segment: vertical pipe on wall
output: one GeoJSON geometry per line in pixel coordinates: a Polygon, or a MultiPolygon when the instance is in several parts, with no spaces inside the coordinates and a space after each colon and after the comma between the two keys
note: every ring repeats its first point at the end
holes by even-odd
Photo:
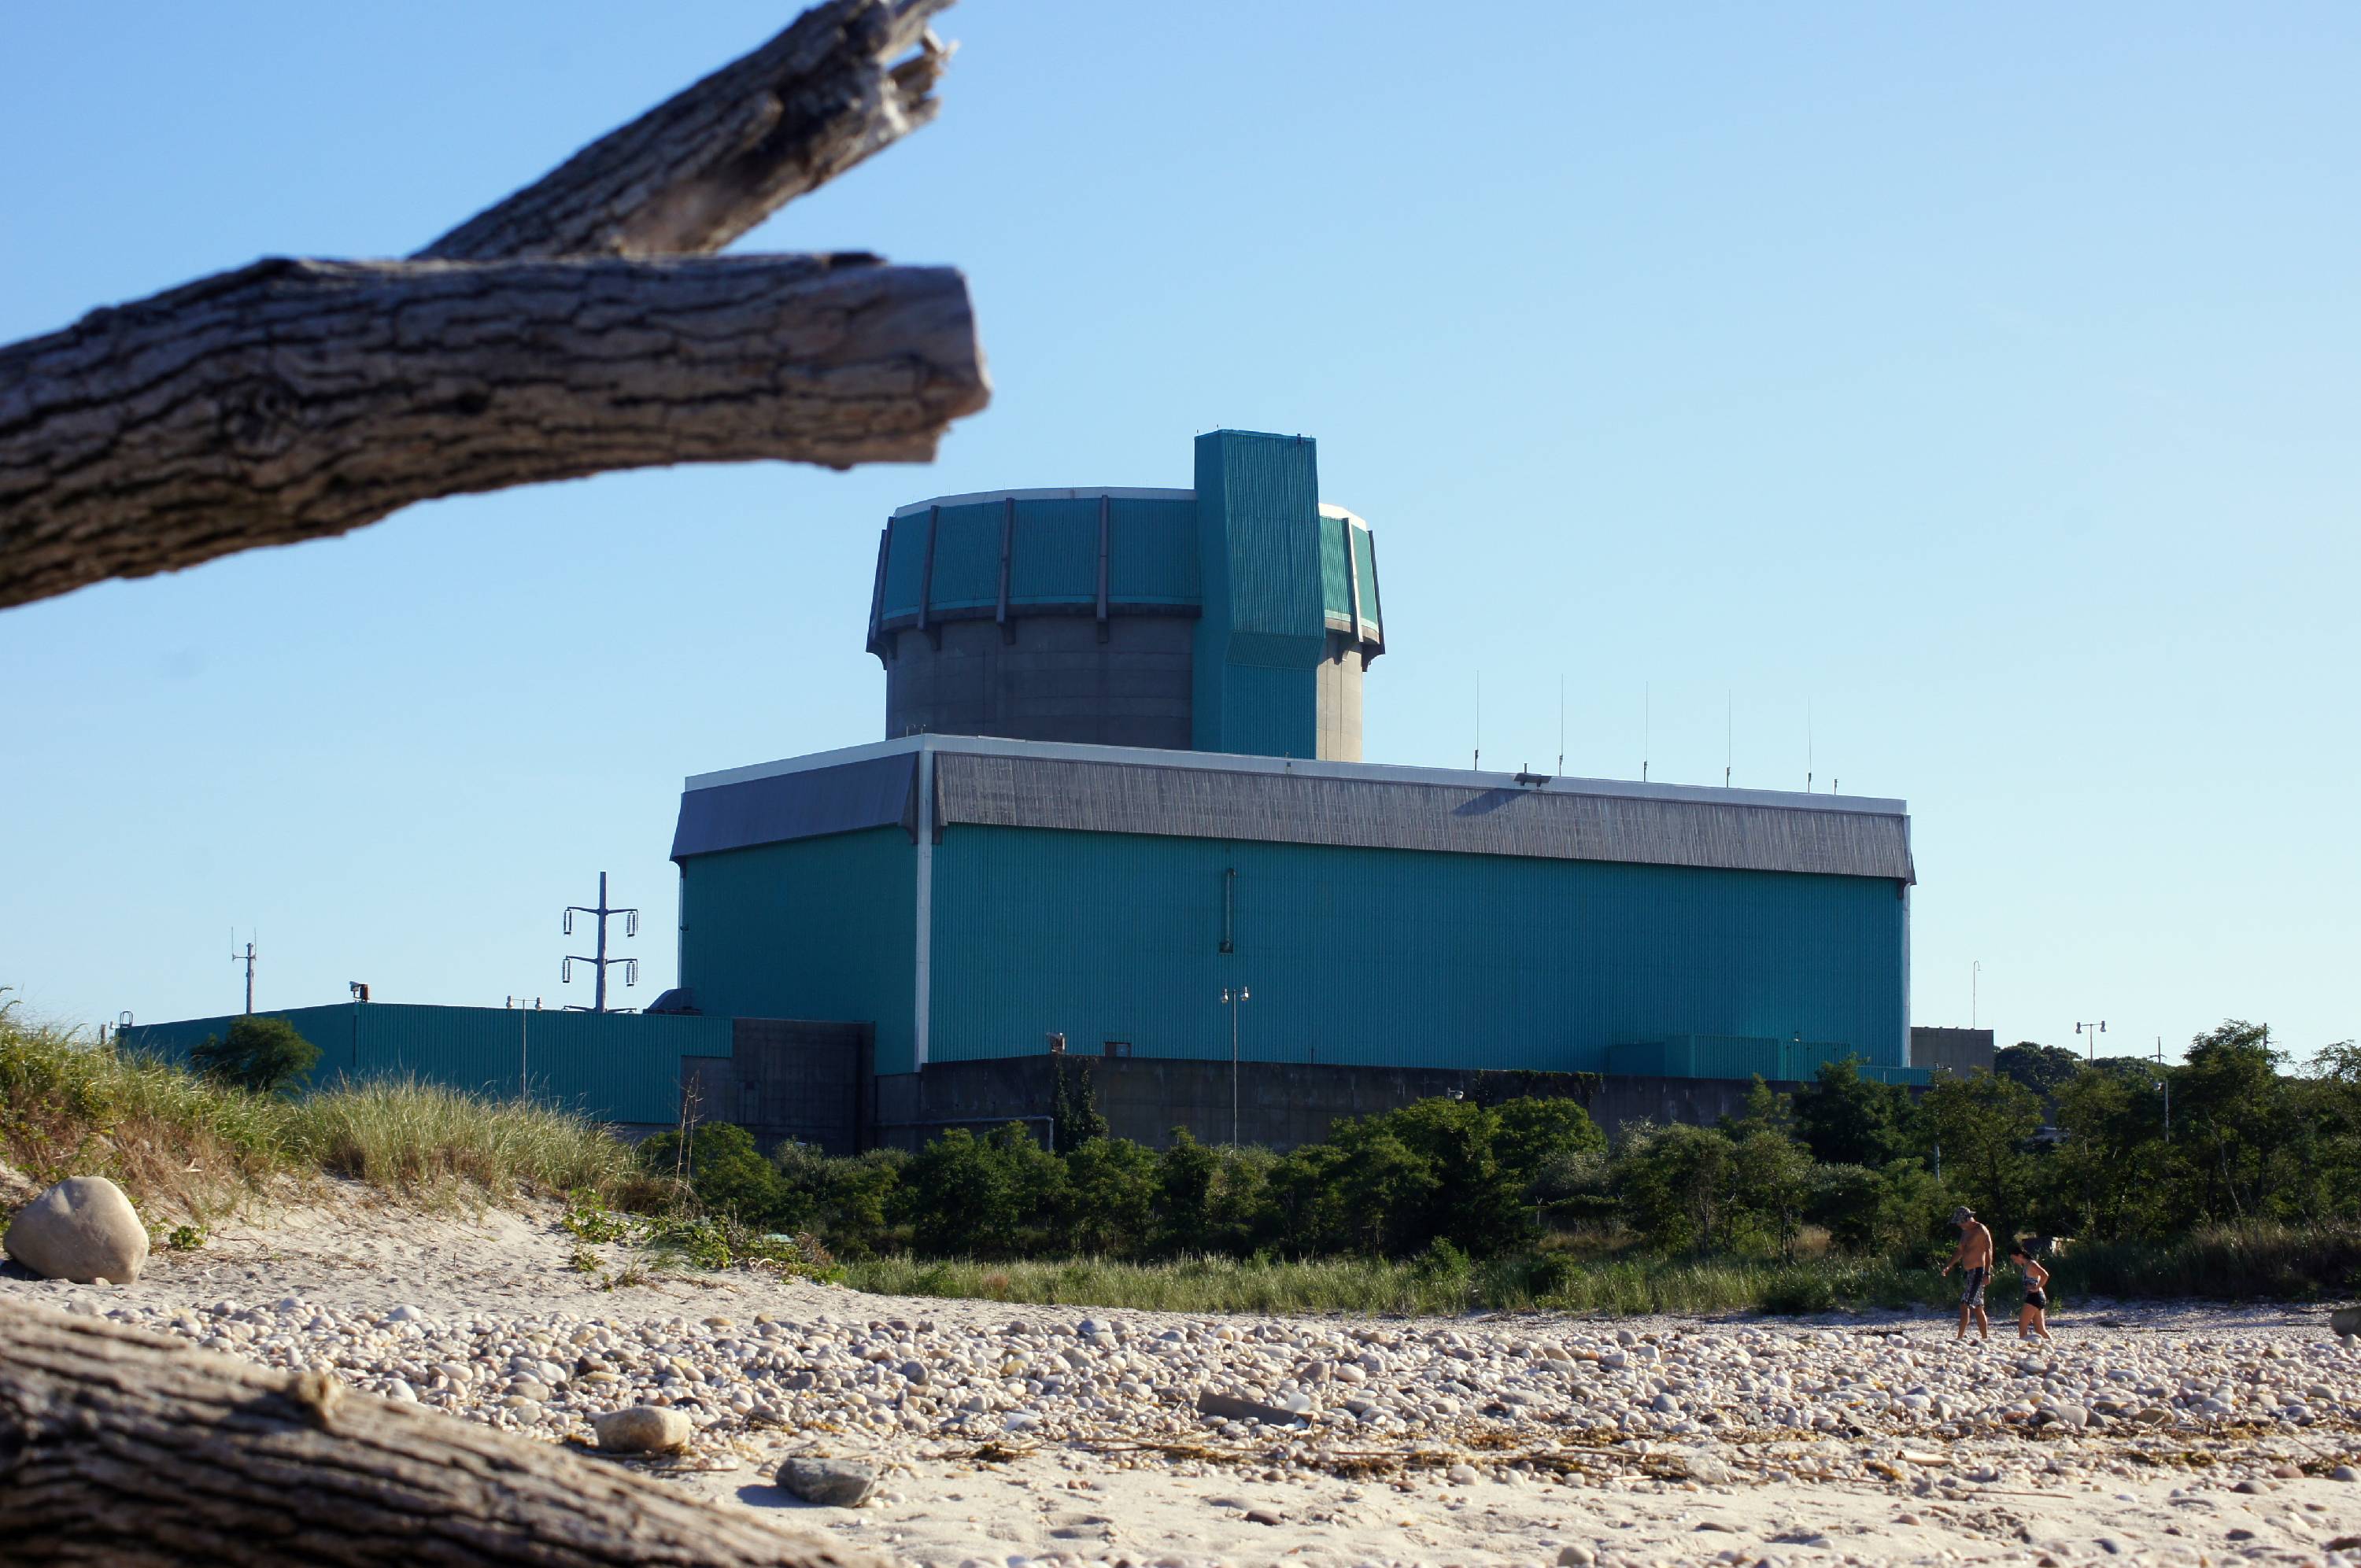
{"type": "Polygon", "coordinates": [[[917,806],[916,856],[913,1043],[913,1071],[923,1069],[928,1061],[931,980],[931,944],[932,854],[935,834],[934,768],[935,759],[931,740],[922,737],[916,755],[917,806]]]}

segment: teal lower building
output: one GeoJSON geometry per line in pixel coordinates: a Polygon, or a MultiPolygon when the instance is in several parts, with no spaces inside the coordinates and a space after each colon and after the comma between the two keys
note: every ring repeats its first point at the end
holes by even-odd
{"type": "Polygon", "coordinates": [[[859,1018],[873,1026],[873,1071],[882,1076],[1052,1051],[1119,1058],[1228,1059],[1289,1064],[1792,1080],[1847,1055],[1906,1080],[1910,856],[1905,807],[1896,801],[1429,770],[1306,760],[928,735],[690,779],[673,850],[680,872],[680,1003],[733,1016],[859,1018]]]}

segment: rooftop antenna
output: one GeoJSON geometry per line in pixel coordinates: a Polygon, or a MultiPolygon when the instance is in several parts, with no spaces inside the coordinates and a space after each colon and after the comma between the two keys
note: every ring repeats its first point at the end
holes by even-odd
{"type": "Polygon", "coordinates": [[[1565,773],[1565,677],[1562,673],[1560,684],[1559,722],[1559,747],[1557,758],[1557,773],[1562,776],[1565,773]]]}
{"type": "MultiPolygon", "coordinates": [[[[245,967],[245,1014],[251,1015],[254,1011],[254,981],[257,953],[256,941],[249,939],[240,953],[233,927],[231,957],[234,963],[242,961],[245,967]]],[[[251,935],[258,938],[258,930],[251,935]]]]}
{"type": "MultiPolygon", "coordinates": [[[[594,1006],[587,1010],[602,1014],[607,1011],[607,970],[611,963],[624,965],[627,986],[636,986],[637,959],[608,957],[608,920],[616,915],[625,917],[625,937],[636,938],[640,916],[637,908],[615,908],[608,905],[608,872],[599,873],[598,904],[595,906],[567,906],[563,918],[563,933],[572,935],[574,913],[594,915],[597,924],[596,957],[566,956],[561,967],[561,983],[570,982],[572,963],[580,962],[595,966],[594,1006]]],[[[574,1005],[566,1010],[586,1010],[574,1005]]]]}
{"type": "Polygon", "coordinates": [[[1725,788],[1730,787],[1734,757],[1734,691],[1726,689],[1726,749],[1725,788]]]}
{"type": "Polygon", "coordinates": [[[1814,733],[1812,699],[1807,696],[1807,781],[1806,793],[1812,793],[1814,786],[1814,733]]]}
{"type": "Polygon", "coordinates": [[[1644,683],[1643,687],[1643,742],[1642,782],[1646,782],[1649,774],[1649,754],[1652,728],[1652,683],[1644,683]]]}

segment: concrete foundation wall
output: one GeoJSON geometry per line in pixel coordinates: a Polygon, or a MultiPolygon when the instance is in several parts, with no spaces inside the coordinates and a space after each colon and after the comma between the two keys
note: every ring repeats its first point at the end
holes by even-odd
{"type": "Polygon", "coordinates": [[[1994,1033],[1990,1029],[1915,1026],[1909,1031],[1910,1064],[1917,1068],[1944,1069],[1964,1077],[1974,1070],[1993,1070],[1995,1054],[1994,1033]]]}
{"type": "Polygon", "coordinates": [[[733,1021],[732,1055],[683,1058],[683,1077],[701,1121],[732,1123],[746,1128],[764,1150],[789,1140],[818,1146],[830,1155],[851,1155],[867,1146],[864,1112],[873,1031],[869,1025],[845,1022],[741,1018],[733,1021]]]}
{"type": "MultiPolygon", "coordinates": [[[[877,1080],[872,1137],[880,1145],[914,1149],[954,1124],[979,1131],[1020,1118],[1046,1139],[1058,1062],[1091,1076],[1112,1135],[1159,1148],[1169,1145],[1174,1126],[1186,1126],[1201,1142],[1224,1144],[1233,1141],[1232,1069],[1229,1062],[1044,1055],[930,1065],[923,1073],[884,1076],[877,1080]]],[[[1483,1104],[1530,1095],[1576,1098],[1609,1134],[1623,1124],[1643,1120],[1708,1124],[1741,1112],[1751,1083],[1738,1080],[1626,1077],[1567,1073],[1321,1066],[1246,1062],[1236,1074],[1236,1140],[1284,1149],[1321,1139],[1338,1118],[1381,1113],[1416,1101],[1456,1092],[1483,1104]]]]}

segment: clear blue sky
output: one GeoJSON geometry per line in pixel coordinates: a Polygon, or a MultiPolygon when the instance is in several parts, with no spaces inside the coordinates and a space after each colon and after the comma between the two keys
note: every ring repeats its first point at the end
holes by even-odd
{"type": "MultiPolygon", "coordinates": [[[[2360,1034],[2356,580],[2361,577],[2361,8],[2313,6],[1497,5],[1456,24],[1432,5],[967,3],[942,24],[961,44],[939,123],[756,231],[739,249],[862,248],[967,269],[998,389],[929,468],[681,467],[426,505],[356,534],[0,613],[0,978],[52,1017],[162,1019],[236,1008],[229,929],[260,926],[263,1005],[332,1002],[360,978],[382,999],[496,1004],[513,992],[559,1000],[557,913],[606,871],[648,916],[641,1002],[671,979],[675,877],[665,854],[682,775],[877,738],[884,677],[861,647],[877,526],[895,503],[1010,485],[1188,484],[1191,436],[1221,424],[1316,434],[1324,491],[1380,530],[1391,646],[1367,686],[1371,760],[1465,765],[1479,673],[1487,762],[1551,763],[1565,677],[1570,773],[1636,777],[1649,690],[1653,777],[1719,783],[1729,696],[1739,784],[1802,787],[1808,708],[1820,780],[1910,800],[1916,817],[1915,1021],[1965,1024],[1978,959],[1983,1024],[2066,1045],[2077,1018],[2107,1017],[2112,1047],[2174,1047],[2228,1014],[2268,1020],[2294,1049],[2360,1034]]],[[[0,33],[0,340],[267,254],[401,255],[777,28],[793,5],[584,4],[13,7],[0,33]]]]}

